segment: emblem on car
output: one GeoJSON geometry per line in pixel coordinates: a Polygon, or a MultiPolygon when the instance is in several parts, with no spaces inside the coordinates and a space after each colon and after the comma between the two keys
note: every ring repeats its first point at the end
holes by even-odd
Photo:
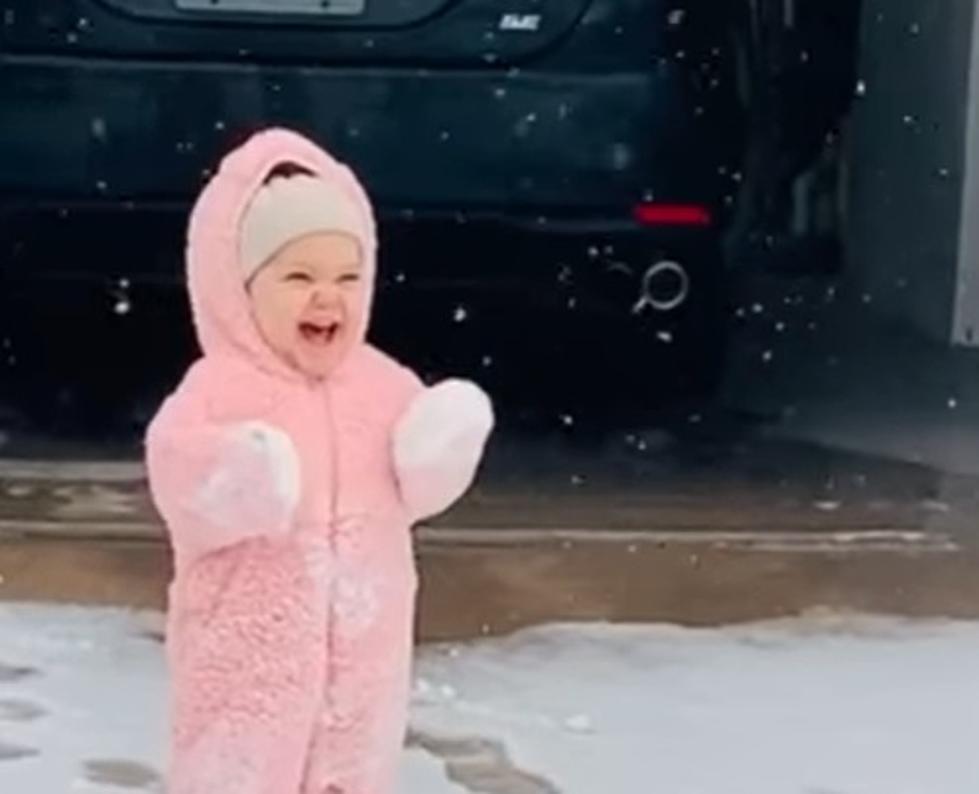
{"type": "Polygon", "coordinates": [[[542,21],[542,14],[537,14],[506,13],[500,18],[499,29],[502,31],[538,32],[542,21]]]}

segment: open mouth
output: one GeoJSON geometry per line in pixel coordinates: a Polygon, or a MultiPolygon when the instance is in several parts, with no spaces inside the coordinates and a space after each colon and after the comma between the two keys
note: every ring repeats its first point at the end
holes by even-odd
{"type": "Polygon", "coordinates": [[[310,344],[325,345],[329,344],[335,340],[339,333],[340,329],[340,323],[335,321],[326,323],[319,323],[304,321],[299,323],[299,331],[302,338],[310,344]]]}

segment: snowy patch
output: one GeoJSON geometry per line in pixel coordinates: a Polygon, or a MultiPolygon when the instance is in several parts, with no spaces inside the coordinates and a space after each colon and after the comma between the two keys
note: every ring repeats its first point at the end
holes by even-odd
{"type": "Polygon", "coordinates": [[[335,584],[334,595],[336,602],[335,607],[339,624],[348,635],[357,636],[369,628],[375,622],[380,605],[378,601],[377,586],[370,577],[359,574],[350,574],[338,578],[335,584]]]}
{"type": "Polygon", "coordinates": [[[345,632],[352,636],[360,635],[375,622],[380,606],[378,592],[383,590],[381,581],[377,577],[336,561],[327,543],[315,543],[308,546],[305,552],[306,564],[312,579],[320,585],[325,599],[331,600],[345,632]]]}

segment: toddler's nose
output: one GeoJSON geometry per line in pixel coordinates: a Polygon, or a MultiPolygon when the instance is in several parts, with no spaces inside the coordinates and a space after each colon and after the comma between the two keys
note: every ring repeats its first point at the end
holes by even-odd
{"type": "Polygon", "coordinates": [[[338,304],[339,298],[339,291],[335,286],[327,284],[316,285],[313,291],[312,300],[314,306],[319,307],[332,307],[338,304]]]}

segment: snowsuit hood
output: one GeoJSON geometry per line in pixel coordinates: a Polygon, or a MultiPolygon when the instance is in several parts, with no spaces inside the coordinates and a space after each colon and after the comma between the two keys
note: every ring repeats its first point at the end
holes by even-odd
{"type": "Polygon", "coordinates": [[[352,171],[308,139],[290,130],[272,129],[255,135],[223,160],[216,174],[201,194],[191,214],[187,248],[187,277],[193,317],[199,343],[206,356],[243,356],[265,371],[293,380],[302,376],[277,357],[263,339],[253,318],[239,257],[240,232],[242,219],[251,201],[276,167],[288,163],[301,166],[342,193],[358,211],[362,221],[359,237],[363,258],[364,304],[356,341],[363,345],[367,333],[376,272],[377,235],[373,209],[365,191],[352,171]]]}

